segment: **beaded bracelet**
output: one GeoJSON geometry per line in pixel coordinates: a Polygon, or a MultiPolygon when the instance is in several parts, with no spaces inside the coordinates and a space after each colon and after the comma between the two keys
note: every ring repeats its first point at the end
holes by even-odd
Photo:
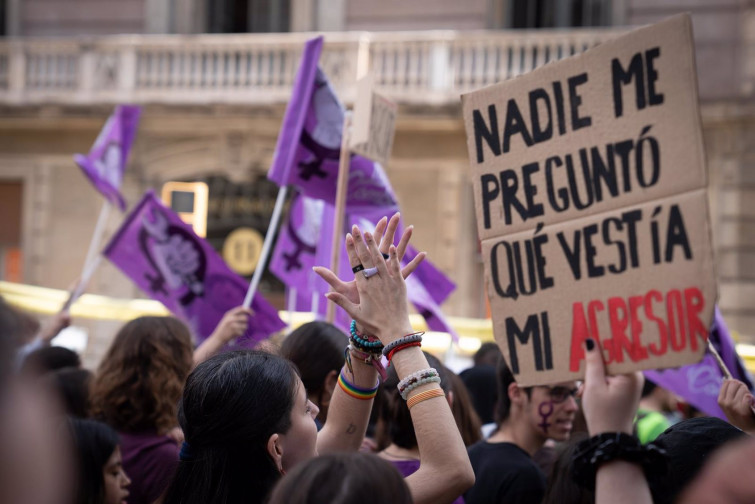
{"type": "Polygon", "coordinates": [[[432,368],[428,368],[413,373],[401,380],[397,387],[403,399],[406,400],[409,392],[418,387],[427,383],[440,383],[440,377],[436,369],[432,368]]]}
{"type": "Polygon", "coordinates": [[[371,353],[362,351],[352,345],[348,345],[345,349],[344,354],[347,366],[350,373],[354,376],[352,361],[352,356],[357,359],[368,365],[372,365],[376,370],[384,382],[387,378],[387,373],[380,356],[382,354],[371,353]]]}
{"type": "Polygon", "coordinates": [[[341,389],[348,395],[357,399],[364,400],[372,399],[376,396],[379,386],[379,380],[376,384],[374,388],[366,389],[358,387],[347,380],[342,371],[339,375],[338,383],[341,389]]]}
{"type": "Polygon", "coordinates": [[[382,343],[379,339],[374,339],[368,336],[364,339],[364,335],[359,333],[356,328],[356,321],[352,320],[350,328],[351,339],[355,342],[357,347],[371,353],[378,353],[382,351],[383,347],[382,343]]]}
{"type": "Polygon", "coordinates": [[[417,404],[426,400],[431,399],[437,397],[444,397],[445,395],[444,391],[440,388],[436,388],[428,390],[419,393],[407,400],[407,405],[409,409],[410,409],[417,404]]]}
{"type": "Polygon", "coordinates": [[[422,342],[422,337],[424,334],[424,332],[415,332],[402,337],[390,343],[384,347],[382,351],[383,355],[387,357],[390,352],[395,348],[403,345],[407,343],[422,342]]]}

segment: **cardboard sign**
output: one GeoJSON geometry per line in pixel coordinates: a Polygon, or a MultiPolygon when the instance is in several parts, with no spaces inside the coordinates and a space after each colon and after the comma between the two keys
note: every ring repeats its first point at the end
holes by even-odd
{"type": "Polygon", "coordinates": [[[350,141],[350,149],[356,153],[385,165],[388,161],[391,155],[397,112],[397,105],[385,97],[373,91],[373,76],[369,74],[358,81],[357,86],[357,98],[355,103],[354,118],[350,141]]]}
{"type": "Polygon", "coordinates": [[[473,182],[478,226],[495,337],[519,384],[526,386],[578,379],[584,375],[584,340],[590,336],[600,344],[610,373],[679,366],[699,361],[704,354],[716,296],[706,190],[707,180],[698,106],[696,75],[690,17],[682,14],[605,43],[578,56],[553,63],[515,79],[461,96],[473,182]]]}

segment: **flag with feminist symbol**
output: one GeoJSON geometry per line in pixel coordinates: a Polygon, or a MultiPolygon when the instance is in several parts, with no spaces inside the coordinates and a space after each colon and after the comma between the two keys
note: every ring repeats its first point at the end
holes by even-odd
{"type": "MultiPolygon", "coordinates": [[[[141,289],[151,297],[163,303],[170,311],[189,325],[200,341],[209,336],[227,311],[242,304],[245,296],[247,285],[243,278],[232,271],[209,243],[200,237],[170,209],[164,206],[150,190],[127,217],[104,251],[104,255],[141,289]]],[[[239,345],[250,347],[285,327],[276,310],[260,294],[256,294],[251,305],[254,315],[250,318],[247,333],[237,340],[239,345]]]]}
{"type": "Polygon", "coordinates": [[[87,155],[76,154],[73,159],[97,190],[111,203],[118,206],[122,212],[126,210],[126,203],[120,191],[121,186],[130,151],[138,128],[141,112],[141,108],[137,106],[123,105],[118,105],[105,124],[90,151],[87,155]]]}

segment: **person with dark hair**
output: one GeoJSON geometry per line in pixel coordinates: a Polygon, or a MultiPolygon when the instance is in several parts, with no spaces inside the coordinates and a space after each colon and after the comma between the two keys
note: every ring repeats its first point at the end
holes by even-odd
{"type": "Polygon", "coordinates": [[[546,486],[545,476],[531,457],[549,440],[564,441],[569,439],[578,406],[576,402],[577,384],[573,381],[556,384],[552,386],[521,387],[517,384],[511,371],[502,358],[498,367],[498,400],[496,414],[499,429],[488,439],[469,447],[469,455],[478,482],[465,495],[466,504],[487,503],[526,503],[541,502],[546,486]]]}
{"type": "Polygon", "coordinates": [[[482,439],[482,423],[475,409],[466,386],[460,376],[446,368],[446,375],[448,376],[451,386],[452,396],[451,407],[454,418],[462,436],[465,446],[469,447],[482,439]]]}
{"type": "Polygon", "coordinates": [[[93,373],[87,369],[69,368],[65,368],[47,373],[40,380],[50,387],[56,394],[59,399],[64,413],[68,416],[79,418],[88,418],[89,414],[89,394],[93,373]]]}
{"type": "Polygon", "coordinates": [[[118,435],[114,430],[105,424],[93,420],[77,419],[72,418],[67,421],[73,442],[77,473],[74,486],[75,504],[122,504],[129,495],[128,488],[131,482],[123,468],[118,435]]]}
{"type": "Polygon", "coordinates": [[[548,483],[544,498],[541,504],[594,504],[595,500],[594,491],[580,486],[574,481],[573,468],[573,457],[576,452],[578,443],[588,438],[587,434],[583,432],[572,436],[568,443],[564,443],[556,449],[556,457],[547,478],[548,483]]]}
{"type": "Polygon", "coordinates": [[[473,364],[475,367],[482,366],[487,366],[496,367],[501,356],[501,352],[496,342],[484,342],[473,356],[473,364]]]}
{"type": "Polygon", "coordinates": [[[401,474],[390,464],[373,454],[359,453],[345,453],[320,456],[299,465],[293,471],[282,478],[276,486],[267,504],[348,504],[356,502],[363,504],[412,504],[411,493],[401,474]]]}
{"type": "Polygon", "coordinates": [[[192,340],[188,329],[180,320],[170,317],[140,317],[129,322],[121,328],[99,366],[92,386],[91,399],[93,417],[106,423],[117,430],[121,436],[124,468],[133,480],[128,504],[151,504],[164,492],[178,463],[178,444],[167,434],[177,426],[177,404],[183,389],[184,382],[193,364],[192,340]]]}
{"type": "Polygon", "coordinates": [[[501,357],[501,353],[496,343],[492,342],[487,342],[482,344],[480,348],[474,355],[474,366],[463,371],[459,375],[469,392],[475,409],[483,425],[483,432],[487,437],[494,429],[494,412],[497,401],[496,368],[501,357]]]}
{"type": "Polygon", "coordinates": [[[56,346],[46,346],[30,352],[24,360],[19,373],[29,376],[40,377],[49,372],[65,368],[81,368],[81,359],[77,353],[67,348],[56,346]]]}
{"type": "MultiPolygon", "coordinates": [[[[177,472],[165,496],[165,504],[195,504],[213,502],[228,504],[253,504],[263,502],[280,477],[294,470],[296,466],[320,454],[358,450],[362,442],[376,389],[378,373],[371,354],[350,348],[331,399],[327,421],[318,434],[314,420],[319,410],[307,397],[306,390],[293,365],[281,357],[254,351],[239,351],[215,356],[200,364],[189,376],[179,407],[179,420],[185,436],[177,472]]],[[[342,306],[355,318],[354,332],[364,347],[374,353],[380,340],[388,343],[410,331],[404,275],[411,273],[425,256],[419,253],[403,270],[399,270],[399,259],[408,243],[411,227],[399,241],[400,255],[392,243],[399,216],[394,216],[383,240],[366,235],[371,248],[369,253],[357,228],[346,239],[346,247],[353,268],[360,264],[367,270],[373,267],[373,256],[379,265],[376,274],[369,278],[356,270],[356,282],[343,282],[320,271],[339,294],[329,293],[327,297],[342,306]],[[383,256],[377,250],[377,240],[389,252],[390,274],[383,256]],[[354,247],[360,248],[358,259],[354,247]]],[[[416,383],[414,387],[422,396],[413,395],[415,424],[419,421],[425,449],[435,457],[423,458],[423,467],[406,481],[413,493],[420,491],[414,502],[438,502],[438,496],[451,495],[449,502],[470,483],[471,469],[464,462],[466,454],[449,408],[441,404],[433,386],[416,383]]],[[[400,374],[411,373],[427,363],[417,347],[398,352],[394,359],[400,374]]],[[[385,219],[380,221],[376,233],[386,229],[385,219]]]]}
{"type": "Polygon", "coordinates": [[[344,360],[344,350],[348,345],[348,337],[333,325],[322,321],[313,321],[305,324],[296,329],[283,340],[280,350],[280,355],[292,362],[297,366],[309,400],[318,407],[319,413],[315,419],[319,430],[326,421],[330,402],[338,380],[338,375],[344,360]]]}

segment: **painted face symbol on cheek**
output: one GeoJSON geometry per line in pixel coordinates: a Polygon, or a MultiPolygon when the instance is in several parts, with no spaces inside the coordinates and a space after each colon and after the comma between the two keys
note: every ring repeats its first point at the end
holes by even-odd
{"type": "Polygon", "coordinates": [[[542,422],[538,426],[547,434],[548,427],[550,427],[551,423],[548,423],[548,418],[552,415],[554,410],[554,404],[550,401],[546,401],[538,405],[538,412],[541,418],[542,422]]]}

